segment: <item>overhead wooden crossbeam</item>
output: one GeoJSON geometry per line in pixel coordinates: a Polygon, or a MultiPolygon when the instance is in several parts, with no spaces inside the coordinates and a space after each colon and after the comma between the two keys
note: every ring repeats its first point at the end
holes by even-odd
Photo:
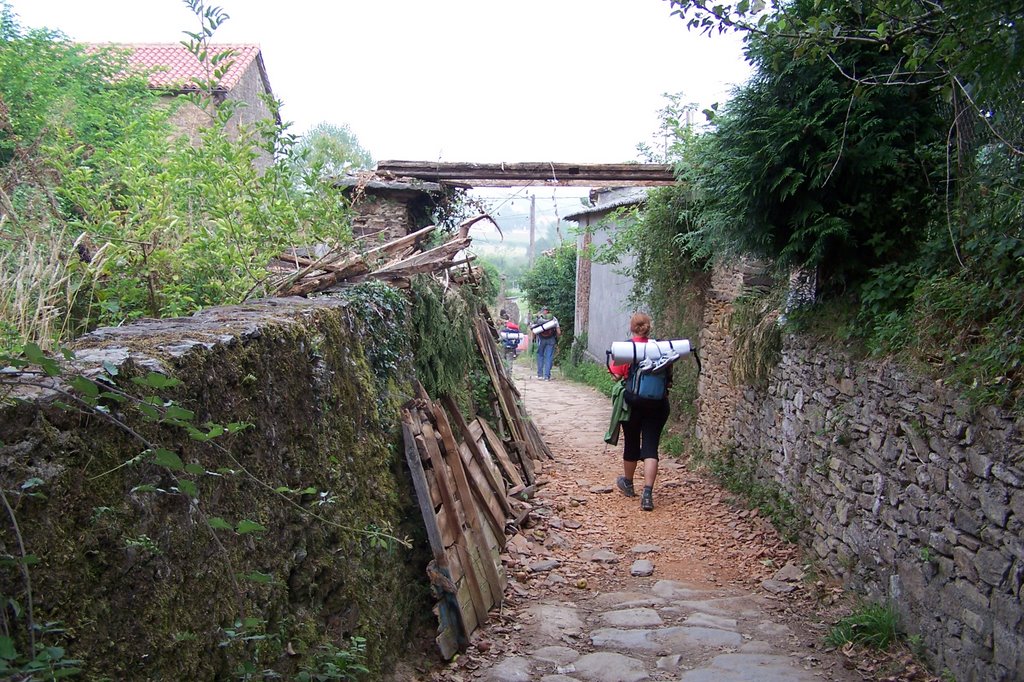
{"type": "Polygon", "coordinates": [[[424,181],[462,184],[474,187],[504,187],[533,185],[603,187],[646,186],[672,185],[676,182],[671,164],[581,164],[546,162],[489,163],[437,162],[389,160],[378,162],[376,171],[378,175],[420,179],[424,181]]]}

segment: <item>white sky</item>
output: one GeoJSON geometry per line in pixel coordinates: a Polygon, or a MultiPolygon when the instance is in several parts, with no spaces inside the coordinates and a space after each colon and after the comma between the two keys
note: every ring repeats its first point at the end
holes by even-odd
{"type": "MultiPolygon", "coordinates": [[[[297,134],[320,122],[348,125],[375,159],[487,162],[545,161],[607,163],[637,160],[635,146],[656,131],[663,92],[680,92],[702,108],[726,98],[731,85],[742,83],[749,74],[736,37],[707,37],[688,31],[663,0],[311,0],[219,0],[231,18],[215,33],[215,42],[260,43],[274,94],[284,102],[283,115],[297,134]]],[[[88,42],[177,42],[198,23],[181,0],[8,0],[24,27],[59,29],[73,39],[88,42]]]]}

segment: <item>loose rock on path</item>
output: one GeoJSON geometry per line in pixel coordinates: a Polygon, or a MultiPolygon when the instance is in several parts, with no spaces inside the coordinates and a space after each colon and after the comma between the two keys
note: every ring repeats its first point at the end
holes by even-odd
{"type": "Polygon", "coordinates": [[[537,467],[540,487],[531,524],[510,540],[504,558],[509,577],[505,604],[474,634],[469,649],[442,669],[425,673],[417,679],[435,682],[575,682],[639,682],[645,680],[684,680],[688,682],[859,680],[863,678],[844,667],[842,657],[823,649],[826,626],[795,612],[802,604],[788,593],[806,590],[805,577],[795,549],[781,540],[767,519],[728,505],[728,494],[690,472],[681,463],[664,456],[654,496],[654,512],[641,512],[638,497],[626,498],[613,487],[621,468],[621,446],[611,447],[603,442],[611,402],[594,389],[560,379],[539,381],[525,367],[516,366],[516,380],[530,414],[557,459],[537,467]]]}

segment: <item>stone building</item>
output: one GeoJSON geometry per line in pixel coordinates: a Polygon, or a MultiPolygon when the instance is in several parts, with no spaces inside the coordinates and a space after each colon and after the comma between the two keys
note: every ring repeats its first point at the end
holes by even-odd
{"type": "Polygon", "coordinates": [[[337,178],[334,182],[350,203],[352,210],[352,233],[355,238],[371,238],[376,242],[387,242],[398,238],[434,223],[435,212],[443,204],[446,193],[441,184],[409,178],[383,179],[368,173],[368,175],[349,175],[337,178]]]}
{"type": "MultiPolygon", "coordinates": [[[[88,46],[90,50],[114,49],[124,51],[129,68],[147,77],[150,88],[163,94],[176,106],[171,122],[194,142],[198,143],[200,130],[213,122],[209,112],[178,96],[199,91],[194,80],[207,81],[213,79],[211,65],[199,61],[183,44],[133,44],[96,44],[88,46]]],[[[263,99],[273,95],[260,47],[253,44],[219,44],[210,46],[210,55],[221,54],[228,50],[232,53],[219,65],[229,67],[213,88],[214,105],[220,106],[226,102],[237,102],[239,105],[228,123],[228,134],[237,139],[241,126],[250,126],[258,121],[273,118],[279,125],[281,121],[263,99]]],[[[265,168],[273,161],[269,154],[262,152],[257,165],[265,168]]]]}

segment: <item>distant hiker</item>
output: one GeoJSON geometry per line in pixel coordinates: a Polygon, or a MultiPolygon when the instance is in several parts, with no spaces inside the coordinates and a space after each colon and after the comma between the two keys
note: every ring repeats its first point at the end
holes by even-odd
{"type": "Polygon", "coordinates": [[[502,342],[506,367],[506,371],[510,373],[512,364],[517,359],[520,344],[525,336],[520,330],[519,325],[509,320],[505,320],[504,327],[499,331],[499,335],[502,342]]]}
{"type": "Polygon", "coordinates": [[[557,319],[551,316],[550,309],[546,306],[542,306],[539,313],[530,324],[531,333],[536,341],[537,357],[537,378],[550,381],[553,362],[557,340],[561,333],[557,319]]]}
{"type": "MultiPolygon", "coordinates": [[[[662,431],[667,421],[670,411],[667,390],[671,383],[671,367],[665,368],[666,375],[655,377],[653,391],[646,394],[661,397],[640,397],[629,388],[640,383],[635,381],[638,363],[613,364],[609,362],[609,371],[626,385],[625,399],[629,406],[629,420],[621,422],[624,443],[623,460],[623,475],[617,478],[616,486],[626,497],[634,497],[633,477],[639,461],[644,461],[643,471],[644,485],[641,497],[641,510],[653,511],[653,489],[658,471],[658,450],[662,431]]],[[[638,344],[648,342],[652,326],[651,317],[644,313],[634,313],[630,319],[631,340],[638,344]]],[[[651,389],[645,386],[645,391],[651,389]]]]}

